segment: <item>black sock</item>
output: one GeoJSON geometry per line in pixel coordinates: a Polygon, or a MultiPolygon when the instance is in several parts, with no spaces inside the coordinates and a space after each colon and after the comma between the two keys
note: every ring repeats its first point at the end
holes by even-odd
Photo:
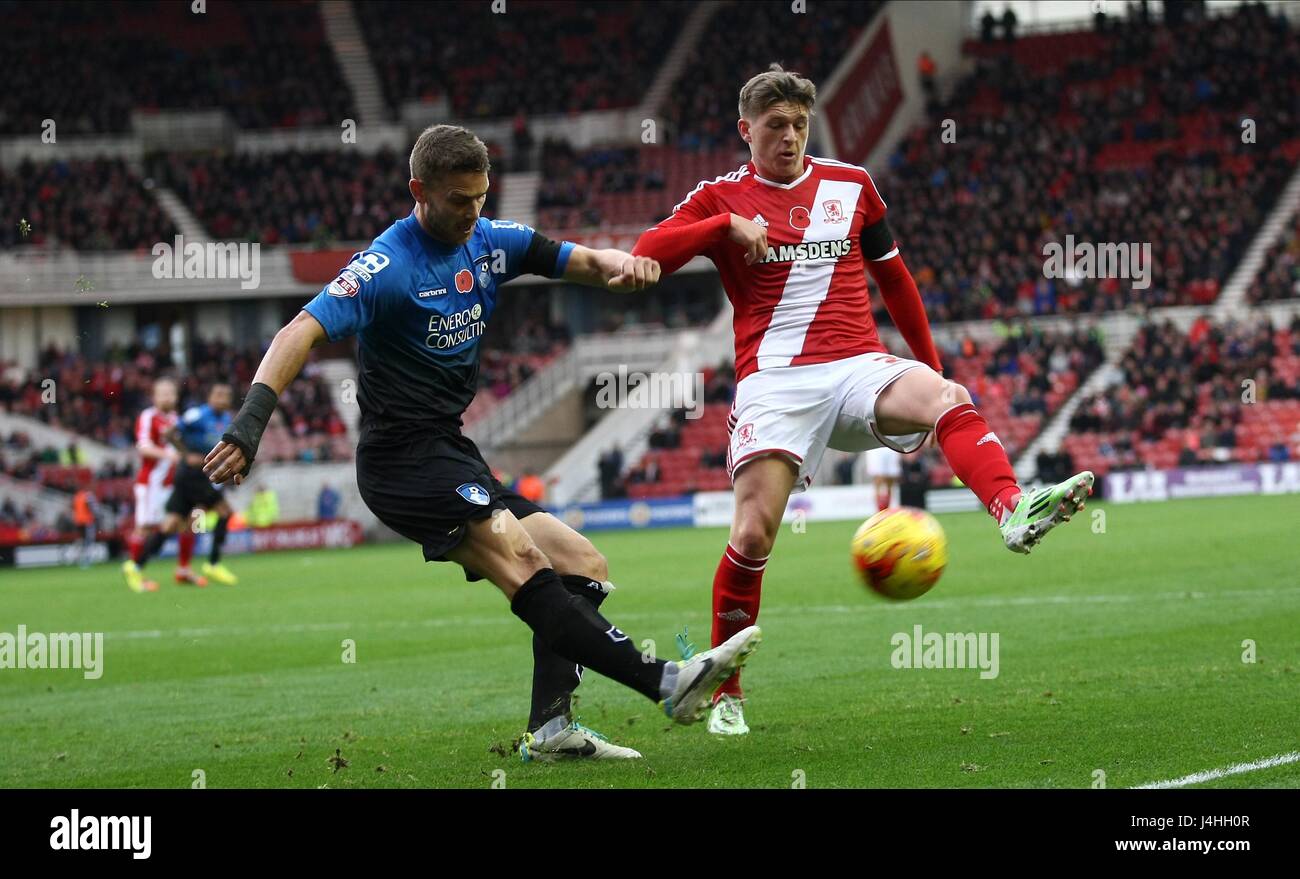
{"type": "Polygon", "coordinates": [[[664,661],[645,662],[629,637],[602,617],[589,602],[568,591],[553,569],[544,568],[523,584],[512,600],[511,610],[530,627],[555,654],[568,660],[588,667],[641,693],[656,702],[660,700],[664,661]]]}
{"type": "Polygon", "coordinates": [[[154,556],[159,552],[167,536],[159,530],[155,530],[150,533],[146,539],[141,550],[138,566],[141,568],[154,556]]]}
{"type": "MultiPolygon", "coordinates": [[[[571,706],[571,695],[581,681],[583,666],[556,655],[535,632],[533,639],[534,670],[533,674],[531,711],[527,728],[529,732],[534,732],[549,720],[563,714],[569,714],[571,706]]],[[[607,595],[599,581],[580,575],[561,575],[560,579],[568,591],[590,603],[592,607],[598,609],[607,595]]]]}
{"type": "Polygon", "coordinates": [[[218,519],[212,535],[212,541],[209,556],[209,560],[210,564],[215,565],[219,564],[222,550],[226,537],[228,528],[229,517],[222,517],[218,519]]]}

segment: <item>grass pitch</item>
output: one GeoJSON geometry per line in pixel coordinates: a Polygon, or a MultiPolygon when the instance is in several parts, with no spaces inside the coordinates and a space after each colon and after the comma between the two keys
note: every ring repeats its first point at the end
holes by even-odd
{"type": "MultiPolygon", "coordinates": [[[[1102,776],[1107,787],[1132,787],[1300,750],[1295,697],[1300,688],[1300,600],[1293,497],[1275,496],[1115,506],[1095,503],[1026,558],[1007,553],[991,520],[981,512],[940,516],[950,541],[950,568],[929,596],[895,605],[868,594],[851,575],[846,549],[856,522],[809,523],[805,534],[783,529],[764,580],[763,645],[745,672],[751,736],[726,740],[670,724],[651,702],[589,672],[575,711],[583,722],[644,753],[645,760],[614,764],[523,765],[507,751],[527,720],[531,659],[528,632],[493,586],[467,583],[454,565],[426,565],[413,544],[230,558],[241,584],[200,590],[170,585],[170,561],[151,563],[148,573],[164,583],[156,595],[129,593],[116,566],[0,573],[0,632],[105,632],[103,677],[87,681],[78,670],[0,670],[0,787],[190,787],[200,769],[207,787],[791,787],[1091,787],[1102,776]],[[977,669],[897,669],[890,638],[917,625],[926,632],[999,634],[999,675],[983,680],[977,669]],[[345,639],[355,643],[354,663],[344,663],[345,639]],[[1250,640],[1256,662],[1242,661],[1250,640]]],[[[639,644],[653,638],[660,656],[677,657],[672,636],[688,623],[693,641],[708,644],[711,578],[727,535],[713,528],[594,534],[618,588],[603,610],[639,644]]],[[[1203,786],[1300,786],[1300,761],[1211,781],[1203,786]]]]}

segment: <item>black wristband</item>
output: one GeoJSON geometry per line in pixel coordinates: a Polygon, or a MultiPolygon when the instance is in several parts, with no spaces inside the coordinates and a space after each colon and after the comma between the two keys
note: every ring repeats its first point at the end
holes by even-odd
{"type": "Polygon", "coordinates": [[[278,400],[278,396],[272,388],[262,383],[256,383],[251,386],[240,410],[233,420],[229,430],[221,436],[223,441],[237,446],[243,454],[247,464],[240,475],[246,476],[253,462],[260,440],[278,400]]]}

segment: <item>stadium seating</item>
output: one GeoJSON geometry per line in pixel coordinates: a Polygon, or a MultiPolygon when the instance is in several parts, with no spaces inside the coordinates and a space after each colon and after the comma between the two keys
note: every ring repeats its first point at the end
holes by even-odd
{"type": "Polygon", "coordinates": [[[1300,297],[1300,214],[1294,224],[1266,254],[1262,268],[1247,291],[1246,297],[1249,304],[1256,305],[1265,301],[1290,299],[1300,297]]]}
{"type": "MultiPolygon", "coordinates": [[[[156,376],[174,372],[164,360],[142,346],[134,345],[92,362],[80,354],[65,353],[52,349],[43,352],[40,365],[19,382],[11,378],[0,384],[0,408],[63,428],[118,449],[133,448],[135,418],[150,405],[151,384],[156,376]],[[53,378],[58,389],[57,404],[47,405],[41,399],[41,379],[53,378]]],[[[262,454],[274,460],[351,459],[351,450],[343,423],[333,406],[323,381],[311,366],[282,394],[277,413],[292,441],[280,442],[273,438],[262,454]]],[[[202,402],[201,395],[214,380],[230,381],[242,389],[250,383],[261,355],[258,349],[236,349],[225,343],[199,341],[192,348],[190,370],[180,379],[184,404],[202,402]]]]}
{"type": "Polygon", "coordinates": [[[1300,317],[1277,329],[1265,318],[1258,322],[1215,324],[1203,316],[1184,334],[1169,322],[1144,324],[1122,362],[1123,380],[1104,391],[1082,400],[1062,444],[1080,468],[1092,469],[1100,475],[1119,469],[1166,468],[1218,463],[1300,459],[1300,317]]]}
{"type": "Polygon", "coordinates": [[[710,179],[742,165],[748,158],[729,147],[706,152],[666,147],[600,147],[578,152],[563,142],[549,141],[543,144],[541,163],[544,182],[538,194],[538,226],[556,231],[625,230],[639,231],[670,213],[674,205],[703,179],[710,179]]]}
{"type": "Polygon", "coordinates": [[[354,4],[389,105],[396,107],[407,101],[429,101],[445,95],[456,119],[512,117],[520,106],[533,114],[567,113],[633,106],[639,102],[653,74],[667,54],[692,4],[678,0],[613,4],[511,0],[505,14],[498,14],[489,3],[466,2],[423,4],[374,1],[354,4]]]}
{"type": "Polygon", "coordinates": [[[15,430],[7,437],[0,437],[0,474],[23,483],[37,484],[67,494],[67,508],[54,517],[42,517],[32,504],[21,505],[6,497],[0,505],[0,541],[11,543],[36,542],[74,536],[75,529],[70,516],[73,492],[89,487],[95,492],[99,507],[99,523],[102,531],[112,531],[129,516],[133,503],[133,473],[130,467],[108,463],[97,471],[77,462],[82,458],[74,446],[61,450],[51,447],[36,448],[28,434],[15,430]]]}
{"type": "Polygon", "coordinates": [[[1258,82],[1300,82],[1300,36],[1284,22],[1245,6],[1235,15],[1184,26],[1175,39],[1164,25],[1126,24],[1107,35],[1085,32],[1036,36],[1010,43],[970,44],[978,65],[902,144],[877,182],[891,207],[891,222],[935,322],[1033,313],[1093,313],[1141,303],[1149,306],[1210,303],[1292,170],[1300,150],[1300,120],[1289,103],[1294,89],[1257,89],[1258,82]],[[1126,279],[1085,279],[1076,285],[1044,278],[1043,244],[1070,236],[1090,242],[1154,242],[1151,286],[1142,290],[1126,279]],[[1243,144],[1242,106],[1270,133],[1243,144]],[[943,143],[934,133],[943,118],[956,121],[956,143],[943,143]]]}
{"type": "MultiPolygon", "coordinates": [[[[789,0],[748,0],[743,4],[721,10],[711,21],[689,63],[675,81],[664,113],[671,143],[680,148],[710,150],[739,146],[735,125],[739,89],[748,78],[762,71],[775,60],[823,85],[854,41],[884,4],[880,2],[820,2],[806,15],[794,11],[789,0]],[[745,39],[736,39],[736,15],[744,16],[745,39]]],[[[709,175],[709,179],[734,167],[722,166],[709,175]]]]}
{"type": "Polygon", "coordinates": [[[0,5],[0,31],[6,35],[6,51],[0,58],[0,75],[7,86],[0,92],[0,136],[40,132],[43,119],[56,119],[59,135],[127,132],[132,111],[226,109],[244,129],[329,124],[356,116],[350,93],[324,36],[318,4],[297,0],[268,2],[245,0],[210,3],[201,15],[191,12],[190,4],[161,1],[131,3],[61,2],[49,4],[7,3],[0,5]],[[58,46],[58,64],[49,63],[52,46],[58,46]]]}
{"type": "Polygon", "coordinates": [[[170,241],[177,230],[143,183],[120,159],[100,159],[36,162],[26,161],[11,169],[0,168],[0,204],[4,204],[8,218],[0,229],[0,250],[23,247],[62,248],[91,251],[148,249],[157,241],[170,241]]]}
{"type": "MultiPolygon", "coordinates": [[[[413,205],[408,186],[410,176],[407,157],[386,149],[369,156],[350,151],[291,151],[266,154],[159,154],[150,158],[151,173],[161,184],[173,188],[214,237],[224,240],[250,240],[270,244],[326,244],[336,242],[368,243],[396,220],[409,214],[413,205]]],[[[493,217],[500,194],[499,176],[495,176],[483,214],[493,217]]],[[[490,153],[500,151],[489,144],[490,153]]]]}

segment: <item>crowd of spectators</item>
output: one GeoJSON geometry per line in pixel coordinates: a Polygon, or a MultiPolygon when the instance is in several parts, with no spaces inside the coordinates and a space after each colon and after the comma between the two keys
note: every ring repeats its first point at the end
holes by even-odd
{"type": "Polygon", "coordinates": [[[225,109],[242,128],[257,129],[306,125],[338,125],[344,118],[356,118],[355,105],[324,32],[318,3],[238,0],[208,4],[201,15],[192,12],[188,3],[151,0],[130,3],[61,1],[52,3],[0,3],[0,32],[5,33],[6,51],[0,55],[0,135],[33,136],[41,131],[44,119],[54,119],[59,135],[126,132],[131,126],[131,111],[225,109]]]}
{"type": "Polygon", "coordinates": [[[1300,297],[1300,216],[1297,216],[1295,223],[1267,253],[1262,266],[1246,293],[1246,302],[1251,305],[1257,305],[1262,302],[1300,297]]]}
{"type": "Polygon", "coordinates": [[[1080,53],[1058,69],[1026,69],[1011,48],[976,59],[977,70],[961,80],[931,118],[905,138],[877,182],[890,207],[890,221],[935,322],[1026,313],[1090,313],[1134,305],[1209,304],[1295,165],[1286,143],[1300,135],[1295,96],[1300,79],[1300,38],[1286,20],[1249,5],[1235,14],[1184,26],[1175,34],[1165,26],[1125,22],[1097,41],[1097,53],[1080,53]],[[1121,278],[1046,279],[1043,245],[1066,242],[1068,234],[1078,242],[1150,243],[1153,264],[1149,287],[1121,278]],[[1116,150],[1140,149],[1150,148],[1145,158],[1115,162],[1116,150]],[[935,136],[942,119],[955,121],[954,142],[935,136]],[[1243,117],[1258,123],[1257,139],[1243,144],[1243,117]],[[1260,90],[1260,81],[1289,86],[1260,90]]]}
{"type": "MultiPolygon", "coordinates": [[[[1069,374],[1076,383],[1091,374],[1106,359],[1101,336],[1096,328],[1068,330],[1046,329],[1019,324],[994,347],[983,369],[984,377],[994,380],[1005,377],[1012,379],[1007,400],[1007,409],[1012,416],[1035,414],[1044,418],[1054,410],[1048,399],[1054,388],[1054,379],[1069,374]]],[[[954,366],[958,366],[961,357],[973,357],[979,349],[968,336],[959,343],[962,350],[946,352],[954,366]]]]}
{"type": "Polygon", "coordinates": [[[143,180],[137,177],[121,159],[98,159],[33,162],[26,159],[11,169],[0,168],[0,203],[5,206],[6,220],[0,227],[0,250],[20,247],[69,248],[80,250],[123,250],[149,248],[158,241],[170,241],[176,233],[175,226],[160,207],[143,180]]]}
{"type": "Polygon", "coordinates": [[[748,0],[741,6],[726,8],[713,17],[682,72],[674,83],[664,110],[670,142],[684,149],[710,149],[737,144],[737,103],[740,85],[775,61],[822,86],[884,3],[872,1],[824,0],[801,11],[787,0],[748,0]]]}
{"type": "MultiPolygon", "coordinates": [[[[217,381],[230,382],[238,390],[248,386],[263,352],[255,347],[236,347],[220,340],[194,343],[186,370],[174,368],[169,353],[152,351],[139,344],[114,348],[94,361],[80,353],[48,348],[42,352],[38,366],[26,375],[14,376],[12,369],[0,383],[0,409],[17,414],[25,415],[119,449],[133,448],[135,419],[151,402],[152,383],[158,376],[173,375],[180,382],[182,406],[205,402],[208,386],[217,381]],[[52,387],[42,384],[52,378],[52,387]]],[[[328,390],[315,365],[311,364],[282,394],[276,412],[288,431],[297,439],[319,436],[326,447],[328,438],[345,435],[346,428],[334,408],[328,390]]],[[[315,459],[332,455],[331,451],[300,443],[315,459]]]]}
{"type": "MultiPolygon", "coordinates": [[[[249,240],[269,244],[309,244],[323,246],[339,242],[368,242],[412,210],[408,157],[386,148],[371,155],[353,151],[291,151],[268,153],[157,154],[149,160],[151,172],[161,185],[171,187],[214,237],[224,240],[249,240]]],[[[483,215],[494,216],[499,187],[490,188],[483,215]]],[[[500,149],[490,144],[490,152],[500,156],[500,149]]]]}
{"type": "MultiPolygon", "coordinates": [[[[665,188],[665,177],[661,168],[641,169],[639,165],[639,149],[635,147],[600,147],[578,152],[564,139],[550,138],[543,142],[540,161],[542,182],[539,189],[537,203],[544,227],[565,226],[599,227],[605,219],[598,205],[592,203],[592,194],[609,194],[639,191],[662,192],[665,188]],[[579,208],[576,222],[567,222],[554,208],[579,208]]],[[[665,194],[664,199],[671,201],[671,195],[665,194]]]]}
{"type": "Polygon", "coordinates": [[[629,488],[640,496],[645,486],[659,485],[669,476],[689,492],[706,485],[713,489],[721,488],[719,476],[726,466],[727,446],[725,431],[726,412],[734,399],[736,385],[734,365],[727,359],[714,369],[706,370],[703,383],[703,399],[695,402],[698,418],[689,417],[686,408],[665,412],[656,422],[647,437],[648,453],[627,470],[622,448],[614,446],[602,453],[597,464],[602,500],[629,497],[629,488]],[[655,452],[682,450],[685,444],[685,455],[663,458],[655,452]],[[684,472],[665,474],[665,466],[678,468],[684,472]]]}
{"type": "Polygon", "coordinates": [[[633,106],[641,100],[654,73],[668,55],[676,35],[694,5],[683,0],[659,0],[655,2],[583,3],[554,0],[512,0],[500,10],[488,2],[407,3],[396,0],[372,0],[354,5],[388,103],[395,108],[408,101],[431,101],[445,96],[453,117],[464,119],[511,117],[520,106],[533,115],[571,113],[633,106]]]}
{"type": "MultiPolygon", "coordinates": [[[[0,473],[14,480],[31,483],[41,482],[41,474],[56,471],[69,478],[47,480],[45,485],[67,493],[68,505],[53,516],[40,516],[34,504],[17,502],[7,496],[0,505],[0,539],[30,540],[34,542],[66,535],[75,531],[71,515],[71,492],[85,483],[79,476],[82,470],[93,480],[118,480],[131,477],[134,472],[129,464],[108,462],[92,472],[86,468],[84,455],[75,443],[60,449],[52,446],[37,446],[24,431],[13,431],[6,437],[0,438],[0,473]]],[[[125,493],[100,499],[98,506],[101,521],[110,527],[130,513],[131,505],[125,493]]]]}
{"type": "MultiPolygon", "coordinates": [[[[1142,445],[1161,441],[1170,436],[1180,436],[1179,467],[1231,460],[1247,410],[1243,402],[1248,387],[1251,404],[1300,399],[1300,376],[1284,377],[1273,372],[1274,358],[1300,355],[1300,314],[1290,321],[1291,350],[1280,350],[1274,328],[1268,318],[1215,324],[1206,316],[1199,317],[1185,333],[1170,321],[1144,323],[1121,363],[1116,383],[1083,399],[1070,421],[1070,435],[1100,434],[1099,455],[1111,463],[1110,470],[1146,468],[1142,445]]],[[[1290,455],[1283,447],[1281,461],[1290,455]]]]}

